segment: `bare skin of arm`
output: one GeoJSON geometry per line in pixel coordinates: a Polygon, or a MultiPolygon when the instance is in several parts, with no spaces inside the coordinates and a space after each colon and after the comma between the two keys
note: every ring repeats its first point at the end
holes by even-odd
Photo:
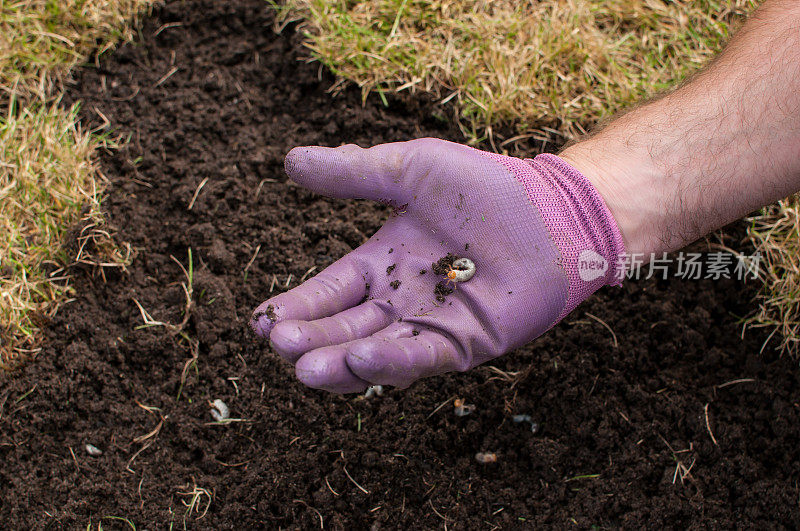
{"type": "Polygon", "coordinates": [[[584,174],[597,188],[614,216],[624,237],[628,254],[643,254],[646,261],[651,255],[678,249],[704,235],[757,209],[800,190],[800,3],[795,0],[768,0],[754,13],[721,54],[705,69],[675,91],[623,115],[589,138],[566,148],[560,155],[584,174]]]}

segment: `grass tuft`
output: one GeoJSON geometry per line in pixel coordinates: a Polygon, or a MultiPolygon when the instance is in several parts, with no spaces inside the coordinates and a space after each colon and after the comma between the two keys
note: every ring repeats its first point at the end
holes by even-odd
{"type": "Polygon", "coordinates": [[[43,99],[55,93],[64,75],[74,66],[85,61],[89,52],[96,50],[99,55],[110,49],[118,42],[131,38],[132,18],[143,9],[151,5],[153,0],[112,0],[108,1],[66,0],[0,0],[0,90],[23,95],[33,95],[43,99]]]}
{"type": "Polygon", "coordinates": [[[65,110],[57,96],[63,79],[74,65],[86,62],[92,53],[99,55],[121,40],[132,36],[132,24],[137,14],[152,4],[153,0],[111,0],[102,2],[82,0],[0,0],[0,114],[0,208],[0,368],[8,369],[38,352],[41,324],[70,293],[67,265],[79,263],[101,266],[124,266],[130,261],[130,248],[118,245],[105,225],[99,209],[105,182],[94,161],[96,149],[113,146],[114,142],[97,131],[83,131],[78,124],[78,105],[65,110]],[[80,224],[77,254],[70,256],[64,245],[68,228],[80,224]]]}
{"type": "Polygon", "coordinates": [[[464,134],[474,142],[490,136],[499,126],[514,126],[518,135],[535,136],[553,128],[568,138],[583,132],[583,128],[628,105],[674,84],[709,60],[728,38],[732,27],[758,4],[753,0],[645,0],[555,0],[551,1],[483,0],[383,0],[364,2],[337,0],[290,0],[278,7],[280,25],[301,18],[312,54],[336,73],[359,84],[365,91],[426,91],[446,100],[454,99],[464,134]]]}
{"type": "Polygon", "coordinates": [[[800,329],[800,195],[795,195],[765,209],[757,216],[749,218],[748,236],[755,244],[762,257],[761,272],[764,282],[764,287],[760,296],[759,311],[747,320],[747,326],[773,328],[773,333],[770,338],[777,336],[780,341],[778,350],[796,356],[800,353],[800,339],[797,334],[800,329]]]}
{"type": "Polygon", "coordinates": [[[62,244],[68,228],[84,218],[101,222],[98,217],[103,178],[92,161],[94,152],[101,146],[109,146],[108,139],[82,130],[77,124],[78,105],[66,111],[53,103],[33,105],[19,110],[12,105],[8,115],[0,119],[0,302],[0,366],[8,368],[17,360],[35,353],[38,345],[38,329],[42,318],[52,314],[57,302],[69,293],[68,279],[62,266],[73,262],[76,257],[68,255],[62,244]]]}

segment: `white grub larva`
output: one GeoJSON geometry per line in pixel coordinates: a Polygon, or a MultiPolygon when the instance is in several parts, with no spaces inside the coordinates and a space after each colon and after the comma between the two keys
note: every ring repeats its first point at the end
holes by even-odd
{"type": "Polygon", "coordinates": [[[95,457],[102,455],[102,450],[91,444],[87,443],[86,445],[85,443],[85,451],[86,451],[88,455],[95,457]]]}
{"type": "Polygon", "coordinates": [[[228,419],[230,415],[229,409],[227,405],[220,399],[216,399],[208,404],[212,407],[211,414],[215,421],[220,422],[228,419]]]}
{"type": "Polygon", "coordinates": [[[476,267],[473,261],[467,258],[460,258],[453,261],[452,265],[448,271],[447,276],[450,281],[457,282],[465,282],[471,279],[474,275],[476,271],[476,267]]]}
{"type": "Polygon", "coordinates": [[[454,401],[454,411],[455,415],[461,417],[466,416],[470,414],[475,410],[475,406],[470,404],[465,404],[464,400],[459,398],[454,401]]]}
{"type": "Polygon", "coordinates": [[[496,453],[486,453],[480,452],[475,454],[475,460],[481,464],[487,464],[496,463],[498,458],[496,453]]]}
{"type": "Polygon", "coordinates": [[[364,394],[364,398],[367,399],[372,398],[374,395],[379,397],[383,396],[383,388],[381,385],[369,386],[364,394]]]}
{"type": "Polygon", "coordinates": [[[539,424],[533,421],[530,415],[523,414],[519,414],[512,417],[512,421],[516,423],[529,423],[531,427],[531,431],[534,433],[538,432],[539,428],[539,424]]]}

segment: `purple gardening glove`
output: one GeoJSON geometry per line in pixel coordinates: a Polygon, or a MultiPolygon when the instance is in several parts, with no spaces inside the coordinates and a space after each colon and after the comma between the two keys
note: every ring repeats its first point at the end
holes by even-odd
{"type": "Polygon", "coordinates": [[[406,387],[421,377],[470,369],[533,340],[562,319],[583,300],[605,284],[620,284],[624,246],[617,224],[597,191],[579,172],[552,154],[525,160],[489,153],[446,141],[428,138],[361,149],[357,146],[295,148],[286,156],[285,169],[292,180],[318,193],[339,198],[367,198],[392,205],[396,211],[367,242],[298,287],[267,300],[255,311],[250,325],[258,335],[269,338],[274,351],[295,365],[297,377],[306,385],[339,393],[358,392],[374,384],[406,387]],[[431,264],[450,254],[473,261],[475,276],[460,283],[434,273],[431,264]]]}

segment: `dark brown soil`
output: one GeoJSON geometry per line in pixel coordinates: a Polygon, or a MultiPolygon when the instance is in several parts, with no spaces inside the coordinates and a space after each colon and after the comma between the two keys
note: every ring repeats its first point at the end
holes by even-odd
{"type": "Polygon", "coordinates": [[[369,101],[362,109],[359,90],[349,89],[334,98],[326,91],[335,81],[320,66],[297,60],[306,56],[292,28],[274,35],[270,9],[264,0],[204,1],[172,2],[144,23],[139,39],[80,72],[67,100],[81,99],[87,128],[107,117],[116,131],[132,134],[128,147],[103,155],[102,167],[112,183],[106,204],[111,222],[139,253],[128,275],[106,271],[107,282],[85,270],[75,281],[76,296],[51,324],[45,349],[35,362],[0,381],[0,515],[5,528],[81,528],[101,522],[104,529],[127,528],[124,517],[141,529],[299,528],[374,529],[417,528],[480,529],[532,527],[794,527],[800,519],[800,388],[794,362],[758,352],[767,334],[749,331],[741,340],[737,318],[753,310],[754,287],[737,281],[647,280],[603,290],[534,344],[469,373],[424,380],[407,391],[391,390],[368,400],[308,390],[246,327],[251,310],[270,293],[296,284],[313,266],[318,271],[365,240],[389,213],[385,206],[321,198],[285,181],[281,159],[293,145],[353,142],[364,145],[430,135],[460,139],[442,109],[415,101],[369,101]],[[187,266],[190,247],[194,258],[194,301],[182,338],[161,326],[144,328],[137,302],[157,321],[180,323],[184,317],[183,274],[171,255],[187,266]],[[212,426],[209,400],[223,399],[240,422],[212,426]],[[456,396],[477,407],[470,416],[455,417],[451,401],[456,396]],[[198,356],[178,397],[182,373],[194,347],[198,356]],[[497,453],[497,463],[482,466],[473,458],[477,452],[497,453]],[[510,420],[513,414],[529,414],[540,430],[510,420]],[[88,442],[104,452],[93,458],[84,448],[88,442]],[[613,329],[613,335],[587,313],[599,317],[613,329]],[[195,512],[186,509],[196,492],[195,512]],[[187,207],[204,179],[192,209],[187,207]]]}

